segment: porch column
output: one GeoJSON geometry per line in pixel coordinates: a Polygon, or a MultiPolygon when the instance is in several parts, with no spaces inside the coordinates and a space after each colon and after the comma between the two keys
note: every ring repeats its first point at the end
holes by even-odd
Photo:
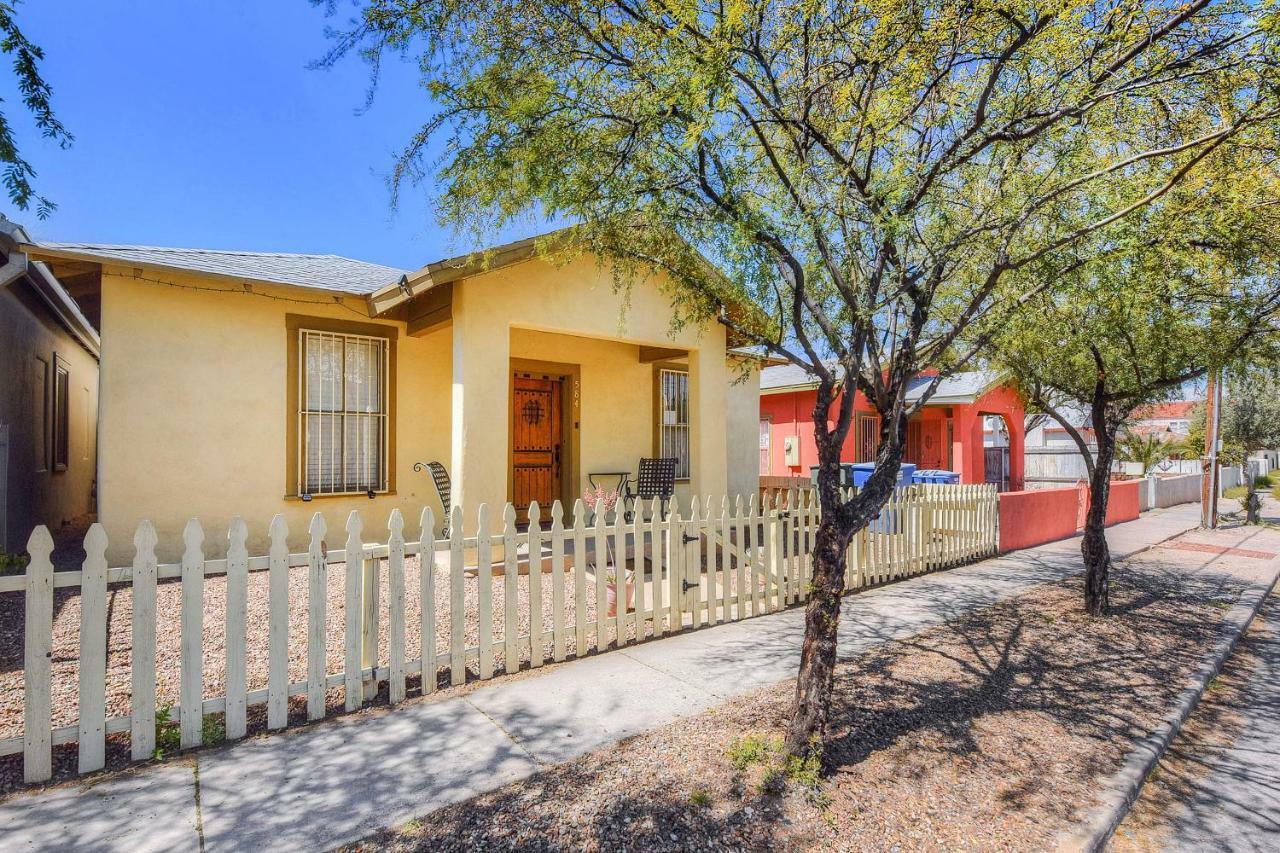
{"type": "Polygon", "coordinates": [[[452,502],[464,510],[464,529],[468,535],[475,531],[478,507],[482,503],[489,504],[490,530],[499,529],[507,494],[507,477],[509,404],[510,334],[505,322],[486,310],[482,300],[464,285],[454,288],[452,315],[453,321],[451,452],[452,502]]]}
{"type": "Polygon", "coordinates": [[[690,398],[691,488],[692,494],[701,498],[711,495],[718,500],[727,493],[727,393],[728,373],[726,364],[723,331],[705,333],[701,348],[691,351],[689,357],[689,394],[690,398]]]}

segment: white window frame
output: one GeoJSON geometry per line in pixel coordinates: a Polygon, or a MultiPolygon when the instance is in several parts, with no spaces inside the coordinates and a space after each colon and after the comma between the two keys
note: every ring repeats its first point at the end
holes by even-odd
{"type": "MultiPolygon", "coordinates": [[[[391,340],[385,337],[299,328],[297,341],[298,351],[298,472],[298,494],[304,497],[376,494],[386,494],[389,490],[389,458],[390,362],[391,340]],[[319,408],[309,410],[307,390],[307,343],[313,338],[319,341],[339,341],[343,343],[341,395],[341,407],[326,407],[322,396],[319,408]],[[378,411],[368,411],[348,406],[346,390],[346,345],[353,341],[370,342],[380,349],[380,369],[381,385],[378,411]],[[326,431],[338,435],[342,446],[342,456],[338,464],[343,478],[341,484],[325,488],[322,483],[309,483],[307,465],[309,455],[307,424],[309,416],[334,416],[338,422],[337,428],[326,431]],[[363,472],[354,485],[347,480],[347,418],[365,418],[374,416],[380,426],[377,432],[380,445],[376,472],[363,472]]],[[[323,434],[321,430],[321,454],[323,454],[323,434]]]]}
{"type": "Polygon", "coordinates": [[[689,371],[661,367],[658,372],[659,387],[657,425],[659,438],[658,447],[660,457],[677,459],[676,480],[689,480],[691,476],[691,458],[692,454],[690,412],[689,371]],[[669,383],[672,383],[677,393],[683,389],[682,399],[677,399],[672,421],[666,421],[669,410],[666,405],[669,383]],[[681,454],[672,448],[675,437],[684,434],[685,453],[681,454]]]}

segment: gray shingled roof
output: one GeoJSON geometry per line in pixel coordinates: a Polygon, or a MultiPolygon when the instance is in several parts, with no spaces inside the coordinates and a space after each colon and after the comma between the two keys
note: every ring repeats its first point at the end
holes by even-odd
{"type": "Polygon", "coordinates": [[[367,295],[396,282],[409,271],[328,254],[305,254],[174,248],[86,243],[42,242],[34,245],[51,250],[69,252],[117,263],[155,266],[360,295],[367,295]]]}
{"type": "MultiPolygon", "coordinates": [[[[999,374],[991,371],[981,370],[959,373],[941,380],[938,388],[929,402],[969,402],[974,400],[999,379],[999,374]]],[[[766,367],[761,371],[760,380],[761,392],[775,389],[812,386],[816,385],[816,379],[801,367],[789,364],[766,367]]],[[[912,382],[907,394],[907,400],[916,400],[931,380],[927,377],[917,377],[912,382]]]]}

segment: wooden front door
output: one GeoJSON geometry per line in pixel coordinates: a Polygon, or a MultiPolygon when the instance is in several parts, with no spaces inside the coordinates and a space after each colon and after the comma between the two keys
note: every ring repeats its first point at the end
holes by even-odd
{"type": "Polygon", "coordinates": [[[561,479],[561,394],[562,380],[558,378],[533,378],[516,375],[513,380],[512,417],[512,499],[519,522],[527,521],[528,506],[535,500],[539,503],[543,518],[548,518],[551,504],[560,497],[561,479]]]}

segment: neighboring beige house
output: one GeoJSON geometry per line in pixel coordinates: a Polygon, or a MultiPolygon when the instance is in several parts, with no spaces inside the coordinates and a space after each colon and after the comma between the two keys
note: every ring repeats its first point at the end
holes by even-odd
{"type": "Polygon", "coordinates": [[[505,503],[564,501],[567,510],[594,474],[636,471],[640,457],[671,454],[681,458],[680,494],[751,494],[757,487],[758,375],[742,367],[718,323],[672,331],[672,309],[659,272],[636,284],[625,297],[615,291],[611,272],[589,255],[558,266],[537,256],[530,240],[471,257],[443,260],[411,272],[327,255],[272,254],[69,243],[28,243],[23,250],[48,264],[56,275],[95,280],[102,332],[99,513],[108,533],[113,564],[131,558],[134,528],[145,517],[157,524],[165,558],[174,558],[186,519],[197,516],[205,527],[207,553],[222,554],[227,524],[238,514],[250,525],[252,548],[263,553],[269,519],[284,512],[293,542],[303,544],[311,514],[324,513],[331,543],[341,541],[349,510],[361,509],[368,540],[384,537],[389,511],[400,506],[413,536],[422,505],[440,508],[428,473],[414,471],[415,462],[440,461],[453,477],[453,503],[465,508],[467,533],[474,531],[478,504],[487,503],[497,526],[505,503]]]}
{"type": "Polygon", "coordinates": [[[23,249],[30,239],[21,228],[0,216],[0,362],[0,552],[23,553],[33,526],[44,522],[57,534],[61,527],[81,522],[93,512],[97,457],[96,434],[98,411],[99,338],[96,329],[96,304],[89,294],[79,303],[68,290],[84,283],[75,278],[60,283],[45,264],[32,260],[23,249]]]}

